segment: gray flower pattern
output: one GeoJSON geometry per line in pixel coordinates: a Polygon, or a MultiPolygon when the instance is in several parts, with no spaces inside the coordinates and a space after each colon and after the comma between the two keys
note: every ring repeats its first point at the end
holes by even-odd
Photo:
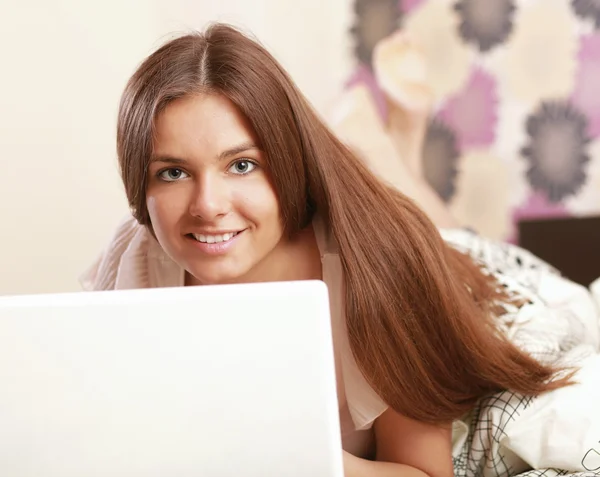
{"type": "Polygon", "coordinates": [[[541,104],[536,111],[529,116],[526,122],[526,129],[529,136],[529,141],[521,150],[521,154],[528,162],[527,178],[534,189],[540,190],[546,193],[550,201],[559,202],[568,197],[575,195],[586,182],[586,165],[590,159],[587,147],[590,140],[587,132],[588,126],[587,117],[567,101],[546,101],[541,104]]]}
{"type": "Polygon", "coordinates": [[[512,31],[513,27],[513,15],[515,8],[514,0],[460,0],[454,6],[455,11],[459,14],[460,20],[459,33],[465,42],[475,44],[481,52],[487,52],[497,45],[503,43],[508,37],[512,31]]]}
{"type": "Polygon", "coordinates": [[[367,66],[371,66],[372,54],[373,50],[378,42],[391,34],[398,29],[401,19],[401,12],[398,0],[354,0],[355,21],[350,31],[354,39],[354,50],[356,58],[367,66]]]}
{"type": "Polygon", "coordinates": [[[434,119],[429,122],[422,154],[424,176],[427,181],[442,199],[447,202],[452,198],[456,191],[456,187],[455,180],[458,173],[457,164],[459,156],[459,152],[456,135],[448,126],[439,119],[434,119]]]}
{"type": "Polygon", "coordinates": [[[574,11],[578,16],[584,19],[589,19],[593,20],[596,29],[600,29],[600,0],[572,0],[571,4],[574,11]]]}

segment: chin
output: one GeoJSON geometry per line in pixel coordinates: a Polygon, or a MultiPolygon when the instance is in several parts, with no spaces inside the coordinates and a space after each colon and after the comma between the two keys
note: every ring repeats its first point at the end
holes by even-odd
{"type": "Polygon", "coordinates": [[[227,284],[236,283],[240,281],[241,274],[237,273],[228,273],[224,272],[206,273],[206,270],[203,270],[203,273],[192,273],[190,272],[195,281],[196,282],[201,285],[212,285],[227,284]]]}

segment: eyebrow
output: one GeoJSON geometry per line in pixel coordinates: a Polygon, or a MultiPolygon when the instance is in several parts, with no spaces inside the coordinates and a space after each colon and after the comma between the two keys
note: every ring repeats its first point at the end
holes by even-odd
{"type": "MultiPolygon", "coordinates": [[[[247,142],[238,145],[223,152],[219,154],[218,159],[220,161],[250,150],[254,149],[260,151],[262,150],[256,145],[252,142],[247,142]]],[[[162,162],[171,164],[180,165],[187,163],[187,160],[167,155],[154,155],[154,153],[151,157],[150,162],[162,162]]]]}
{"type": "Polygon", "coordinates": [[[253,149],[260,150],[260,148],[252,142],[246,142],[241,144],[223,152],[219,156],[219,161],[239,154],[253,149]]]}

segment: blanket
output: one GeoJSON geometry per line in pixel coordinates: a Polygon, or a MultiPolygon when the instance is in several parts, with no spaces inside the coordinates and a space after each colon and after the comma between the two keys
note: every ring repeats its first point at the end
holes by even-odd
{"type": "Polygon", "coordinates": [[[525,297],[527,302],[520,307],[505,306],[506,313],[498,318],[498,326],[514,343],[542,362],[556,362],[581,369],[575,377],[577,385],[547,393],[539,397],[523,396],[509,390],[482,399],[470,414],[454,423],[454,444],[453,453],[455,476],[460,477],[496,477],[521,476],[525,477],[586,476],[600,476],[600,316],[589,290],[562,277],[556,269],[528,252],[513,245],[486,240],[471,232],[463,230],[442,231],[443,238],[451,245],[471,256],[498,279],[509,292],[525,297]]]}

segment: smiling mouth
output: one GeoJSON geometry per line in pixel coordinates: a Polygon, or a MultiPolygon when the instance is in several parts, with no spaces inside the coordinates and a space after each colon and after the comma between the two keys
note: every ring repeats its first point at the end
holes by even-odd
{"type": "Polygon", "coordinates": [[[236,236],[243,232],[243,230],[241,231],[223,234],[210,235],[204,234],[192,234],[192,233],[185,235],[188,237],[201,243],[205,243],[210,244],[227,242],[232,239],[236,236]]]}

